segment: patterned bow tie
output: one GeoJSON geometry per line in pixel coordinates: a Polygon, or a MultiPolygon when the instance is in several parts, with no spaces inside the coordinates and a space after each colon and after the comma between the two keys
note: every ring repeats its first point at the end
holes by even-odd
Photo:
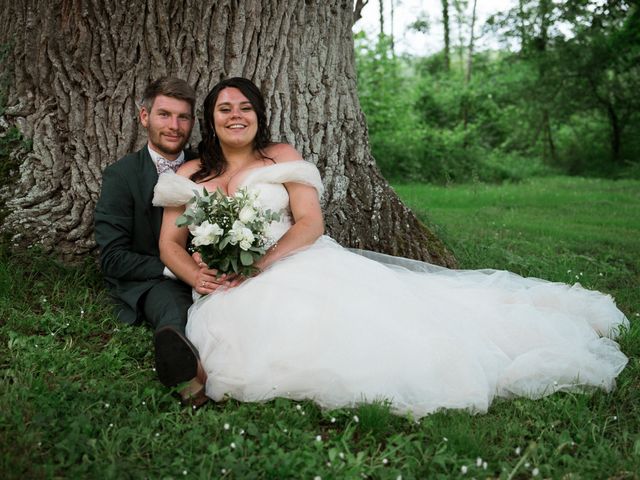
{"type": "Polygon", "coordinates": [[[157,168],[158,174],[161,174],[171,170],[174,172],[184,163],[184,155],[182,158],[171,161],[166,159],[163,157],[157,157],[157,168]]]}

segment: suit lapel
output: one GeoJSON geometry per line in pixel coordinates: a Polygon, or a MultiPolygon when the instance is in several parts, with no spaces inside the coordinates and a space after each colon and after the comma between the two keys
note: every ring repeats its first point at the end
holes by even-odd
{"type": "Polygon", "coordinates": [[[146,211],[150,222],[151,229],[155,238],[158,239],[162,220],[162,208],[157,207],[153,207],[152,202],[154,192],[154,188],[158,179],[157,171],[155,166],[148,151],[148,147],[144,146],[139,152],[141,160],[140,163],[140,170],[139,181],[141,197],[144,202],[146,211]]]}

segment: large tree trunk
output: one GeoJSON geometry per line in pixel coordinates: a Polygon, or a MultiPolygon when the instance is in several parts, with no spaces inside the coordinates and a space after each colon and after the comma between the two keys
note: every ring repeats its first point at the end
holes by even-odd
{"type": "MultiPolygon", "coordinates": [[[[40,243],[45,250],[75,259],[94,250],[93,213],[104,167],[145,143],[144,131],[137,123],[137,104],[148,81],[167,74],[182,77],[197,88],[199,103],[218,80],[230,76],[244,76],[254,80],[266,95],[273,138],[291,143],[322,171],[326,191],[323,204],[328,232],[341,244],[453,265],[455,261],[440,241],[424,228],[401,202],[380,174],[370,154],[366,124],[357,99],[352,34],[353,0],[304,1],[298,0],[196,1],[148,0],[144,2],[84,0],[0,0],[0,45],[9,45],[6,74],[9,87],[5,117],[10,125],[17,125],[33,149],[24,155],[17,171],[1,189],[7,214],[2,228],[13,233],[15,243],[40,243]]],[[[196,126],[192,142],[200,140],[196,126]]]]}

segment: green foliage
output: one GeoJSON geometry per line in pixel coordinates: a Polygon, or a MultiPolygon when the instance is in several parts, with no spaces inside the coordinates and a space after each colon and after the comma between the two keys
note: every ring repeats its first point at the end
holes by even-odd
{"type": "Polygon", "coordinates": [[[503,15],[493,17],[488,24],[496,34],[519,44],[519,51],[475,52],[472,59],[472,73],[469,77],[464,56],[453,55],[450,69],[445,69],[444,52],[422,58],[391,56],[389,39],[384,37],[372,42],[360,34],[356,46],[359,96],[368,121],[373,155],[385,176],[395,182],[426,181],[437,183],[518,180],[529,175],[544,175],[556,172],[585,175],[636,178],[640,159],[640,56],[640,15],[637,8],[624,1],[603,5],[599,2],[577,0],[558,2],[526,0],[503,15]]]}
{"type": "Polygon", "coordinates": [[[392,56],[390,52],[390,38],[381,36],[374,45],[370,47],[364,34],[360,34],[356,39],[358,71],[358,90],[361,105],[366,116],[370,135],[371,149],[381,169],[392,178],[417,178],[416,173],[423,154],[423,127],[413,107],[417,95],[416,86],[412,80],[409,72],[405,71],[408,67],[402,59],[392,56]]]}
{"type": "Polygon", "coordinates": [[[392,414],[384,402],[325,412],[311,403],[278,399],[265,403],[220,402],[192,411],[184,408],[158,381],[154,371],[151,332],[143,327],[127,327],[114,320],[101,278],[92,260],[78,268],[61,265],[35,249],[22,251],[0,242],[0,476],[4,479],[49,478],[238,478],[342,478],[346,479],[447,478],[474,478],[531,478],[536,467],[541,478],[632,478],[640,468],[640,364],[639,291],[640,256],[639,181],[546,178],[499,186],[474,185],[447,187],[416,185],[397,185],[398,194],[424,219],[437,225],[438,233],[448,240],[464,268],[498,267],[557,281],[575,282],[613,294],[633,324],[620,340],[623,350],[631,359],[613,393],[556,394],[538,401],[519,399],[495,402],[487,414],[475,416],[464,411],[441,411],[418,421],[392,414]]]}

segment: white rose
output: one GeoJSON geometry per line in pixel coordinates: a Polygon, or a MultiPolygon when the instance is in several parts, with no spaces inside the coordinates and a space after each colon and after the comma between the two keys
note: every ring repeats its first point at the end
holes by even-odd
{"type": "Polygon", "coordinates": [[[196,246],[209,245],[216,242],[223,231],[217,224],[212,224],[206,221],[200,225],[194,228],[192,232],[194,236],[193,244],[196,246]]]}
{"type": "Polygon", "coordinates": [[[247,205],[242,208],[239,214],[239,220],[244,223],[248,223],[252,221],[256,218],[256,212],[252,207],[247,205]]]}
{"type": "Polygon", "coordinates": [[[249,242],[246,240],[242,240],[239,244],[240,248],[243,250],[248,251],[251,247],[251,242],[249,242]]]}
{"type": "Polygon", "coordinates": [[[230,242],[233,246],[242,240],[243,240],[242,231],[245,227],[246,228],[244,224],[238,220],[236,220],[233,225],[230,231],[229,230],[230,242]]]}
{"type": "Polygon", "coordinates": [[[251,243],[253,242],[255,237],[253,233],[250,229],[246,227],[242,229],[241,234],[241,241],[245,241],[251,243]]]}

